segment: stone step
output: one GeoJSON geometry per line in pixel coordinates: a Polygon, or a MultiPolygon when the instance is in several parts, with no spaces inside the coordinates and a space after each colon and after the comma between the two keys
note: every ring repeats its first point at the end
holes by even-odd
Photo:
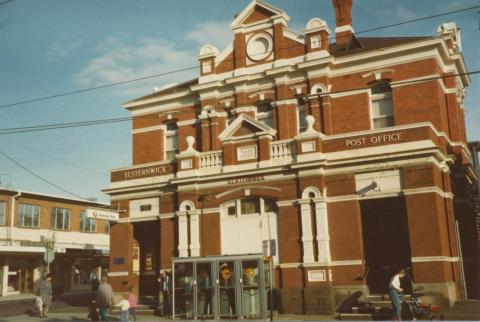
{"type": "Polygon", "coordinates": [[[366,296],[366,301],[390,301],[390,298],[388,294],[371,294],[366,296]]]}
{"type": "Polygon", "coordinates": [[[339,320],[354,321],[373,320],[373,318],[371,314],[353,313],[343,313],[339,315],[339,320]]]}
{"type": "Polygon", "coordinates": [[[368,301],[364,302],[365,306],[377,307],[384,308],[391,308],[392,306],[390,300],[386,301],[382,300],[376,300],[374,301],[368,301]]]}

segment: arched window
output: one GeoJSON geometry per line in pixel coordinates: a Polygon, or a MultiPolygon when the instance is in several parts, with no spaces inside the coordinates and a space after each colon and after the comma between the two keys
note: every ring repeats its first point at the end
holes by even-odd
{"type": "Polygon", "coordinates": [[[372,125],[373,129],[389,127],[394,125],[394,115],[392,97],[392,93],[390,85],[387,81],[381,81],[371,84],[371,107],[372,125]]]}

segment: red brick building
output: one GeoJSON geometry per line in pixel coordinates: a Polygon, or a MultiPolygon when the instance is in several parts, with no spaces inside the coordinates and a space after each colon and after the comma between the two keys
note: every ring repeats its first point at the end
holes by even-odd
{"type": "Polygon", "coordinates": [[[352,0],[333,0],[337,25],[333,34],[323,19],[312,18],[301,35],[288,28],[288,15],[282,10],[261,1],[253,1],[232,21],[233,43],[221,52],[209,45],[202,46],[199,55],[200,73],[198,78],[125,103],[133,118],[133,165],[111,171],[111,184],[106,191],[111,197],[113,207],[122,211],[120,222],[111,228],[111,275],[115,290],[121,291],[129,284],[138,285],[141,295],[155,295],[158,272],[172,269],[172,258],[194,258],[262,253],[269,240],[274,240],[275,288],[279,290],[279,309],[284,312],[310,313],[331,311],[344,297],[360,289],[364,294],[385,293],[389,278],[396,267],[410,267],[415,284],[423,286],[435,300],[450,304],[465,297],[465,286],[476,277],[462,268],[454,203],[457,185],[475,184],[478,178],[466,140],[463,102],[465,90],[470,82],[461,51],[461,38],[455,23],[442,24],[435,35],[423,37],[356,37],[352,27],[352,0]]]}

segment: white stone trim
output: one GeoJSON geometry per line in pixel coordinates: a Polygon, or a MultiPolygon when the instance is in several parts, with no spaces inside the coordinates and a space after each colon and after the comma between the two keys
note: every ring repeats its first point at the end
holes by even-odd
{"type": "Polygon", "coordinates": [[[433,262],[457,262],[459,261],[459,257],[439,256],[421,256],[417,257],[412,257],[411,259],[412,263],[416,263],[433,262]]]}
{"type": "Polygon", "coordinates": [[[162,130],[164,131],[165,129],[165,125],[161,124],[163,125],[158,125],[149,127],[134,129],[132,129],[131,133],[134,134],[136,134],[148,132],[162,130]]]}
{"type": "Polygon", "coordinates": [[[188,229],[188,225],[186,213],[178,212],[177,211],[178,223],[178,245],[179,257],[188,257],[188,241],[187,237],[188,229]]]}
{"type": "Polygon", "coordinates": [[[279,266],[281,268],[291,268],[310,267],[320,267],[325,266],[329,267],[338,266],[351,266],[362,265],[365,261],[360,259],[358,260],[347,260],[337,261],[325,262],[303,263],[280,263],[279,266]]]}
{"type": "Polygon", "coordinates": [[[110,277],[114,277],[127,276],[129,275],[128,271],[120,271],[116,272],[109,272],[106,274],[110,277]]]}
{"type": "Polygon", "coordinates": [[[337,27],[336,26],[335,31],[336,35],[338,33],[349,31],[353,33],[355,33],[353,27],[350,25],[342,25],[344,26],[337,27]]]}
{"type": "Polygon", "coordinates": [[[369,94],[371,89],[367,88],[366,89],[350,90],[343,92],[333,93],[329,94],[329,92],[321,93],[319,93],[321,97],[322,96],[329,96],[334,99],[342,97],[355,95],[362,94],[369,94]]]}
{"type": "MultiPolygon", "coordinates": [[[[192,125],[201,123],[202,122],[198,119],[191,119],[189,120],[185,120],[176,122],[178,127],[189,125],[192,125]]],[[[217,116],[216,114],[215,116],[217,116]]]]}
{"type": "Polygon", "coordinates": [[[305,37],[302,35],[294,31],[287,28],[284,28],[284,33],[283,33],[285,37],[298,42],[302,44],[305,44],[305,37]]]}

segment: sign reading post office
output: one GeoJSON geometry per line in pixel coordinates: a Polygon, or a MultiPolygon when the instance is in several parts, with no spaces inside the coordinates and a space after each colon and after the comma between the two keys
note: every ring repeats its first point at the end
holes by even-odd
{"type": "Polygon", "coordinates": [[[86,209],[86,212],[87,218],[110,221],[118,222],[119,218],[119,213],[117,212],[105,210],[91,209],[86,209]]]}

